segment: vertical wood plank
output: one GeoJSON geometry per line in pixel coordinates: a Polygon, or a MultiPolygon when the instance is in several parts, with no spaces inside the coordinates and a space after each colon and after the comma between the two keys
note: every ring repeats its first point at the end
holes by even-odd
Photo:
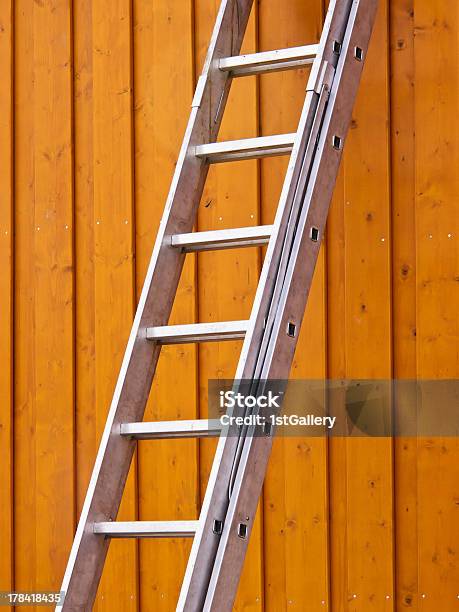
{"type": "MultiPolygon", "coordinates": [[[[327,446],[326,440],[320,439],[286,437],[275,441],[265,484],[264,505],[265,596],[267,610],[328,610],[328,559],[327,446]]],[[[260,6],[260,48],[264,50],[315,43],[319,40],[323,22],[323,2],[319,0],[310,3],[290,2],[288,8],[281,2],[270,2],[260,6]]],[[[326,340],[324,248],[320,254],[290,378],[304,379],[313,378],[324,379],[326,374],[326,340]]],[[[304,99],[304,95],[309,69],[262,76],[260,88],[260,121],[263,134],[295,132],[304,99]]],[[[286,169],[286,159],[274,158],[261,161],[262,223],[271,223],[276,211],[286,169]]]]}
{"type": "MultiPolygon", "coordinates": [[[[330,328],[329,352],[339,351],[330,361],[330,377],[367,378],[391,378],[391,283],[390,228],[388,62],[387,1],[381,3],[344,157],[343,192],[344,204],[333,208],[332,227],[344,222],[344,235],[338,234],[338,240],[344,240],[344,253],[339,253],[336,262],[337,245],[330,253],[329,266],[340,266],[340,278],[335,269],[329,293],[329,315],[342,322],[330,328]],[[340,300],[344,308],[344,315],[336,311],[340,300]]],[[[332,584],[332,606],[338,610],[393,610],[393,516],[392,441],[383,438],[361,439],[331,440],[331,514],[333,522],[331,541],[333,579],[332,584]]],[[[330,242],[334,238],[329,231],[330,242]]]]}
{"type": "MultiPolygon", "coordinates": [[[[131,4],[128,0],[102,1],[92,3],[93,42],[93,96],[94,208],[95,337],[96,428],[98,439],[102,433],[133,318],[135,287],[133,229],[134,220],[133,205],[133,179],[132,72],[131,68],[132,26],[131,4]]],[[[137,571],[137,542],[120,540],[111,543],[98,593],[97,610],[114,610],[122,603],[124,610],[136,610],[138,606],[137,571]]],[[[134,458],[118,516],[118,520],[135,520],[137,515],[135,470],[136,462],[134,458]]]]}
{"type": "Polygon", "coordinates": [[[33,147],[34,143],[33,120],[33,94],[34,90],[33,67],[33,21],[30,17],[28,2],[17,1],[14,6],[15,38],[15,96],[14,105],[15,123],[14,164],[15,168],[14,181],[15,204],[14,211],[15,237],[15,285],[14,350],[14,508],[14,572],[16,589],[34,590],[36,559],[35,553],[36,497],[35,448],[35,373],[34,368],[35,344],[31,339],[35,330],[34,314],[35,294],[35,280],[33,266],[33,248],[35,235],[33,147]]]}
{"type": "MultiPolygon", "coordinates": [[[[391,117],[392,240],[393,338],[394,379],[399,380],[416,378],[416,244],[415,221],[415,183],[414,62],[414,0],[398,0],[390,5],[391,117]]],[[[418,442],[416,437],[401,436],[394,439],[394,487],[396,542],[396,607],[415,607],[418,596],[417,462],[418,442]]],[[[406,398],[402,387],[396,386],[395,409],[399,413],[404,410],[406,398]]]]}
{"type": "Polygon", "coordinates": [[[12,162],[13,144],[13,9],[12,1],[0,4],[0,72],[3,76],[0,91],[0,191],[1,195],[0,212],[0,292],[2,303],[0,310],[0,394],[0,447],[2,451],[2,459],[0,464],[0,531],[2,535],[0,547],[0,590],[9,590],[13,589],[13,319],[14,315],[13,220],[13,166],[12,162]]]}
{"type": "Polygon", "coordinates": [[[75,401],[76,445],[76,469],[77,519],[82,508],[97,450],[96,413],[95,348],[95,277],[94,236],[94,169],[93,146],[93,56],[92,39],[93,35],[92,4],[91,0],[74,0],[73,6],[74,16],[73,22],[74,32],[74,111],[75,183],[75,254],[76,264],[75,279],[76,301],[75,315],[76,333],[75,337],[76,347],[75,365],[76,375],[75,401]]]}
{"type": "MultiPolygon", "coordinates": [[[[417,299],[417,371],[419,379],[457,379],[459,372],[457,341],[459,333],[458,307],[459,299],[458,283],[459,273],[459,218],[457,214],[457,203],[459,192],[459,156],[457,110],[459,102],[459,75],[457,71],[459,10],[456,5],[421,0],[415,4],[415,63],[416,77],[415,112],[416,138],[416,240],[417,299]]],[[[420,440],[418,471],[419,582],[420,598],[419,610],[453,609],[458,605],[459,564],[458,559],[459,533],[459,443],[457,439],[427,437],[420,440]]]]}
{"type": "Polygon", "coordinates": [[[36,528],[36,589],[58,589],[65,566],[73,536],[74,506],[74,340],[73,236],[72,81],[72,18],[70,4],[64,0],[55,0],[41,4],[35,3],[33,8],[34,72],[34,192],[35,222],[34,267],[36,300],[34,341],[36,346],[35,374],[37,479],[36,500],[37,523],[36,528]]]}
{"type": "Polygon", "coordinates": [[[393,260],[394,366],[396,377],[405,378],[414,378],[416,371],[416,268],[416,252],[414,192],[415,166],[414,162],[415,144],[414,101],[414,0],[397,0],[391,7],[390,15],[391,35],[390,43],[391,51],[391,163],[392,196],[393,260]]]}
{"type": "Polygon", "coordinates": [[[17,348],[15,360],[17,389],[15,447],[16,468],[15,509],[16,544],[15,549],[16,588],[24,590],[58,590],[73,535],[74,509],[73,411],[74,387],[73,358],[73,195],[72,142],[72,59],[71,12],[68,3],[56,1],[38,4],[16,3],[17,104],[16,109],[17,125],[15,154],[16,172],[16,221],[18,229],[16,298],[18,302],[16,332],[17,348]]]}
{"type": "MultiPolygon", "coordinates": [[[[234,250],[202,253],[198,254],[199,321],[203,322],[248,319],[257,285],[260,265],[258,249],[236,249],[234,250]]],[[[258,174],[258,161],[245,161],[211,167],[198,213],[198,226],[200,231],[259,225],[258,174]]],[[[258,92],[256,77],[234,80],[223,120],[219,140],[228,140],[256,136],[258,128],[257,107],[258,92]]],[[[207,414],[207,398],[208,380],[234,378],[242,342],[202,344],[199,348],[199,391],[201,416],[205,418],[207,414]]],[[[263,595],[261,516],[257,513],[235,605],[235,610],[261,610],[263,595]]],[[[216,0],[196,0],[196,70],[200,73],[220,2],[216,0]]],[[[215,445],[213,441],[202,441],[201,445],[201,483],[203,496],[214,454],[215,445]]],[[[255,52],[257,47],[257,7],[255,2],[246,32],[242,52],[255,52]]]]}
{"type": "MultiPolygon", "coordinates": [[[[169,0],[154,4],[145,0],[137,0],[134,4],[135,142],[136,168],[135,176],[136,214],[137,295],[139,295],[162,213],[189,114],[194,87],[193,4],[191,0],[176,2],[169,0]]],[[[139,444],[139,519],[144,520],[188,520],[198,517],[198,448],[195,440],[147,441],[139,444]]],[[[197,417],[197,350],[195,345],[163,347],[144,420],[192,419],[197,417]]],[[[175,608],[190,549],[190,540],[145,540],[140,542],[140,608],[168,611],[175,608]]],[[[174,323],[194,323],[196,317],[195,257],[188,255],[171,317],[174,323]]]]}
{"type": "MultiPolygon", "coordinates": [[[[346,354],[344,336],[346,326],[345,305],[345,256],[344,189],[344,168],[342,164],[335,188],[335,191],[327,222],[327,357],[328,376],[332,381],[346,378],[346,354]]],[[[332,610],[341,612],[345,610],[345,602],[347,595],[347,572],[345,568],[347,553],[346,513],[347,503],[347,483],[346,479],[347,465],[346,438],[335,437],[329,441],[329,496],[330,516],[329,543],[330,565],[330,593],[332,610]]],[[[340,407],[333,404],[333,396],[329,396],[329,408],[332,413],[340,407]]]]}

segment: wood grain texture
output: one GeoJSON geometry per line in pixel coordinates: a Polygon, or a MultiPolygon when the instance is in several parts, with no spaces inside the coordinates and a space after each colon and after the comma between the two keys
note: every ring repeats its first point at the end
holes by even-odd
{"type": "Polygon", "coordinates": [[[15,587],[22,590],[58,590],[73,535],[74,509],[74,467],[73,444],[74,436],[73,307],[73,170],[72,147],[72,35],[70,6],[65,2],[56,1],[43,4],[15,3],[16,100],[15,155],[16,224],[18,235],[16,290],[17,309],[15,366],[18,370],[15,382],[17,393],[15,411],[15,456],[18,460],[15,466],[15,530],[18,535],[15,548],[15,587]]]}
{"type": "MultiPolygon", "coordinates": [[[[286,437],[275,441],[264,493],[265,610],[328,610],[328,547],[327,442],[323,439],[297,438],[286,437]]],[[[270,2],[260,6],[259,25],[260,49],[265,50],[316,43],[320,39],[324,15],[321,0],[309,3],[291,2],[287,12],[282,2],[270,2]]],[[[260,90],[260,121],[262,135],[295,132],[304,100],[304,95],[309,69],[279,73],[261,77],[260,90]],[[285,112],[273,112],[277,108],[283,108],[285,112]]],[[[323,379],[326,375],[326,320],[324,247],[322,248],[292,369],[292,378],[306,379],[311,378],[323,379]]],[[[286,158],[262,160],[261,171],[262,223],[271,223],[275,214],[287,164],[286,158]]]]}
{"type": "Polygon", "coordinates": [[[13,234],[14,230],[13,209],[13,76],[14,69],[13,62],[13,2],[4,2],[0,7],[0,71],[3,76],[3,82],[0,88],[0,191],[1,195],[0,212],[0,292],[2,303],[0,310],[0,394],[0,447],[3,451],[0,466],[0,529],[2,535],[0,547],[0,589],[9,590],[13,588],[13,412],[13,327],[14,305],[14,279],[13,256],[14,251],[13,234]]]}
{"type": "MultiPolygon", "coordinates": [[[[330,353],[342,351],[341,358],[331,357],[330,376],[363,379],[390,378],[392,373],[391,346],[391,228],[390,217],[388,59],[387,2],[381,2],[344,156],[343,175],[337,194],[344,201],[332,211],[333,225],[345,224],[338,234],[342,250],[336,245],[330,254],[329,265],[341,272],[334,271],[335,286],[329,285],[329,315],[337,317],[328,344],[330,353]]],[[[392,441],[382,438],[331,440],[331,505],[332,602],[336,610],[392,610],[394,593],[392,441]]],[[[332,244],[335,235],[329,232],[328,237],[332,244]]]]}
{"type": "MultiPolygon", "coordinates": [[[[132,29],[131,3],[127,0],[105,1],[92,2],[93,94],[94,216],[94,305],[95,309],[94,340],[95,344],[96,432],[98,439],[102,433],[133,318],[135,289],[134,252],[133,164],[133,81],[131,61],[132,29]]],[[[98,593],[97,610],[113,610],[121,600],[125,610],[136,610],[138,605],[138,542],[119,540],[111,544],[98,593]]],[[[118,520],[135,520],[137,516],[136,477],[136,459],[134,458],[118,516],[118,520]]]]}
{"type": "MultiPolygon", "coordinates": [[[[457,202],[459,191],[459,147],[458,143],[459,131],[456,112],[459,102],[459,77],[457,68],[459,7],[436,2],[419,1],[415,8],[415,76],[417,84],[415,94],[416,147],[415,154],[417,309],[417,374],[419,379],[457,379],[459,372],[458,338],[459,334],[458,304],[459,290],[459,218],[457,214],[457,202]]],[[[457,438],[431,438],[419,440],[418,468],[419,591],[419,610],[452,609],[458,605],[459,563],[458,558],[459,536],[459,444],[457,438]]]]}
{"type": "Polygon", "coordinates": [[[16,2],[14,16],[15,34],[14,164],[15,168],[14,180],[15,268],[14,367],[14,477],[15,485],[14,496],[14,569],[15,589],[33,590],[35,583],[35,529],[38,522],[34,500],[36,496],[35,446],[35,343],[31,342],[26,330],[34,330],[34,272],[33,268],[34,254],[34,182],[33,159],[34,128],[33,113],[33,52],[32,21],[28,16],[26,2],[16,2]]]}
{"type": "Polygon", "coordinates": [[[48,520],[36,526],[36,589],[57,589],[67,558],[67,550],[73,536],[74,506],[74,329],[73,242],[72,69],[72,19],[70,6],[67,1],[57,0],[41,5],[35,3],[33,11],[34,67],[34,211],[35,215],[34,266],[35,295],[34,326],[34,342],[36,346],[35,375],[35,398],[36,506],[37,516],[46,516],[48,520]]]}
{"type": "MultiPolygon", "coordinates": [[[[399,0],[390,5],[391,110],[391,144],[392,162],[391,171],[392,193],[392,239],[393,339],[393,371],[396,380],[416,379],[416,252],[415,213],[415,169],[414,72],[414,0],[399,0]]],[[[401,608],[416,609],[418,593],[417,457],[418,453],[418,440],[414,437],[401,436],[394,439],[394,491],[396,543],[395,549],[396,559],[396,606],[401,608]]],[[[413,399],[402,388],[396,387],[395,402],[395,420],[407,406],[407,402],[413,399]]]]}
{"type": "MultiPolygon", "coordinates": [[[[191,1],[153,3],[140,0],[134,3],[135,139],[136,172],[135,176],[137,289],[139,295],[185,129],[194,89],[193,8],[191,1]]],[[[190,520],[198,517],[198,444],[193,440],[147,441],[139,444],[139,519],[144,520],[190,520]]],[[[196,345],[164,346],[160,357],[156,376],[145,414],[145,420],[197,419],[197,350],[196,345]]],[[[177,600],[190,548],[190,539],[140,541],[140,609],[172,610],[177,600]]],[[[173,323],[194,323],[197,317],[195,271],[195,256],[188,255],[171,317],[173,323]]]]}
{"type": "Polygon", "coordinates": [[[76,261],[75,282],[76,297],[75,312],[76,335],[75,356],[76,386],[75,390],[76,410],[76,460],[77,464],[76,479],[77,511],[79,516],[84,500],[97,450],[96,414],[95,327],[96,310],[95,305],[94,209],[93,98],[93,54],[92,43],[93,35],[92,2],[88,0],[75,0],[73,7],[74,45],[74,115],[75,179],[75,257],[76,261]]]}

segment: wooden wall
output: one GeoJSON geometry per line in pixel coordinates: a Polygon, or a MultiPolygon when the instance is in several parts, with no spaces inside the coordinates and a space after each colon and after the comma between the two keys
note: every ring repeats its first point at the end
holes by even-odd
{"type": "MultiPolygon", "coordinates": [[[[218,0],[0,0],[0,590],[58,589],[130,326],[218,4],[218,0]]],[[[459,5],[445,0],[380,0],[379,14],[292,375],[299,378],[346,377],[451,378],[458,377],[459,179],[459,38],[459,5]]],[[[459,604],[459,445],[456,439],[408,439],[389,440],[287,439],[276,442],[235,610],[364,612],[396,610],[453,611],[459,604]]],[[[181,519],[196,517],[212,458],[213,442],[141,442],[119,515],[125,519],[181,519]]],[[[96,610],[173,610],[190,544],[182,541],[113,542],[97,599],[96,610]]],[[[173,315],[175,323],[237,319],[248,317],[263,253],[249,249],[188,257],[173,315]]],[[[282,183],[285,158],[212,167],[198,216],[198,229],[227,228],[271,222],[282,183]]],[[[191,418],[206,414],[208,378],[233,376],[240,344],[165,347],[147,411],[148,419],[191,418]]],[[[307,74],[302,71],[239,80],[234,86],[221,137],[233,138],[292,131],[297,125],[307,74]]],[[[323,0],[258,0],[244,42],[247,52],[317,42],[324,13],[323,0]]]]}

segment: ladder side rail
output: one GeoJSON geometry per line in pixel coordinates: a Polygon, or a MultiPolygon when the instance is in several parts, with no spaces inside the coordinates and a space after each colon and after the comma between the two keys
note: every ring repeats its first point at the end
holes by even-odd
{"type": "MultiPolygon", "coordinates": [[[[307,87],[307,91],[315,92],[318,96],[317,108],[295,193],[293,199],[282,247],[281,258],[277,269],[275,282],[270,302],[268,314],[265,319],[264,331],[256,367],[253,376],[253,383],[249,392],[257,395],[263,360],[270,341],[275,315],[284,281],[293,241],[297,230],[298,216],[304,201],[306,187],[309,180],[313,161],[317,150],[318,142],[331,87],[340,55],[340,51],[336,51],[332,42],[339,42],[339,49],[343,41],[351,10],[352,0],[339,0],[334,5],[330,5],[324,26],[321,42],[326,41],[324,46],[326,51],[320,74],[315,66],[307,87]]],[[[230,495],[248,426],[244,426],[241,430],[230,482],[230,495]]],[[[247,409],[245,415],[250,413],[252,409],[247,409]]]]}
{"type": "MultiPolygon", "coordinates": [[[[285,273],[291,250],[292,243],[297,227],[297,216],[304,198],[305,187],[309,178],[313,161],[317,146],[317,139],[322,125],[323,115],[328,101],[329,91],[334,73],[333,65],[327,64],[325,72],[325,78],[318,104],[317,113],[313,125],[298,184],[296,188],[289,220],[287,224],[287,232],[285,237],[280,261],[276,277],[268,314],[266,318],[259,356],[253,376],[253,382],[248,392],[254,395],[258,394],[258,383],[260,379],[264,356],[270,341],[277,307],[285,278],[285,273]]],[[[244,425],[240,433],[236,455],[233,466],[230,484],[230,495],[231,493],[237,467],[244,443],[244,439],[247,434],[249,427],[244,425]]],[[[249,415],[253,410],[248,408],[243,416],[249,415]]]]}
{"type": "MultiPolygon", "coordinates": [[[[264,323],[268,312],[278,268],[292,203],[301,171],[306,147],[315,117],[319,96],[314,90],[325,62],[334,63],[333,41],[342,39],[352,0],[331,0],[327,13],[316,59],[312,67],[307,93],[299,124],[298,132],[289,162],[271,237],[266,254],[253,306],[250,320],[235,376],[235,380],[245,380],[253,378],[264,331],[264,323]]],[[[198,529],[194,539],[177,606],[177,611],[202,609],[220,536],[213,532],[214,519],[223,521],[227,510],[230,479],[238,444],[237,436],[220,436],[201,510],[198,529]]]]}
{"type": "MultiPolygon", "coordinates": [[[[343,54],[340,60],[332,90],[312,176],[299,222],[276,319],[272,338],[261,374],[262,380],[283,380],[287,378],[293,358],[298,336],[291,338],[285,332],[289,321],[294,321],[300,329],[321,242],[310,241],[309,228],[313,226],[324,229],[342,154],[342,147],[339,151],[332,146],[333,138],[337,133],[344,139],[348,131],[364,61],[355,60],[355,47],[367,51],[376,13],[378,0],[354,0],[350,20],[343,47],[343,54]]],[[[231,611],[239,580],[274,437],[259,435],[259,429],[252,428],[246,439],[216,558],[203,610],[231,611]],[[246,535],[242,539],[238,533],[240,524],[245,525],[246,535]]]]}
{"type": "MultiPolygon", "coordinates": [[[[231,473],[238,446],[238,439],[235,435],[220,436],[217,446],[201,510],[198,529],[194,538],[177,606],[177,611],[188,610],[193,611],[202,609],[207,586],[212,570],[212,563],[218,547],[218,535],[213,530],[214,519],[223,520],[228,502],[228,492],[231,473]]],[[[240,356],[236,379],[246,379],[252,376],[263,335],[264,325],[264,318],[261,313],[268,311],[270,293],[275,279],[276,262],[279,260],[281,247],[280,233],[285,229],[288,218],[288,204],[293,196],[290,186],[301,165],[301,152],[298,139],[293,148],[287,175],[290,179],[283,184],[287,187],[283,198],[285,210],[279,207],[273,227],[273,231],[268,246],[251,316],[240,356]],[[259,290],[266,287],[266,291],[259,290]]],[[[311,125],[315,114],[314,95],[311,91],[307,96],[303,120],[303,132],[311,125]]]]}
{"type": "Polygon", "coordinates": [[[239,54],[253,0],[222,0],[202,74],[199,79],[188,123],[150,262],[107,419],[61,588],[66,594],[64,602],[56,608],[70,611],[91,609],[95,597],[109,543],[108,539],[94,534],[92,527],[94,523],[112,520],[116,517],[136,443],[135,440],[120,435],[120,423],[142,420],[160,350],[159,344],[146,340],[146,327],[167,324],[184,262],[185,254],[171,246],[171,235],[191,232],[209,167],[206,161],[194,157],[195,146],[215,140],[221,123],[222,113],[232,78],[217,68],[220,58],[239,54]]]}
{"type": "MultiPolygon", "coordinates": [[[[193,611],[202,609],[206,590],[212,569],[212,562],[218,546],[218,535],[213,532],[214,519],[223,520],[228,502],[228,492],[231,473],[238,446],[238,438],[233,435],[220,437],[217,446],[201,510],[198,529],[194,538],[177,607],[177,611],[188,610],[193,611]]],[[[285,229],[288,218],[288,204],[294,193],[289,187],[302,164],[298,139],[293,148],[287,175],[290,179],[284,183],[287,188],[283,198],[286,211],[279,207],[266,253],[258,287],[239,361],[236,380],[251,378],[263,336],[264,320],[262,313],[268,311],[270,293],[275,279],[276,262],[279,260],[281,247],[280,233],[285,229]],[[266,287],[266,291],[259,290],[266,287]]],[[[307,96],[307,102],[305,106],[303,130],[307,131],[307,125],[311,126],[315,110],[314,95],[311,91],[307,96]]]]}
{"type": "MultiPolygon", "coordinates": [[[[305,190],[309,180],[315,155],[317,151],[318,142],[329,97],[329,93],[334,77],[335,69],[332,64],[327,64],[324,71],[323,80],[317,111],[306,153],[300,178],[297,185],[283,246],[281,258],[278,269],[269,312],[266,320],[265,331],[259,356],[265,355],[267,345],[270,340],[276,309],[285,278],[285,274],[293,242],[297,229],[298,216],[304,201],[305,190]]],[[[254,374],[255,381],[260,378],[261,362],[259,358],[257,365],[257,369],[254,374]]]]}
{"type": "Polygon", "coordinates": [[[285,278],[285,274],[295,234],[297,230],[298,216],[304,201],[306,185],[309,180],[312,164],[317,151],[318,139],[323,123],[324,115],[340,54],[335,52],[333,46],[333,40],[341,44],[344,38],[352,6],[352,0],[337,0],[330,4],[323,31],[324,46],[326,50],[325,59],[320,78],[316,67],[316,74],[311,74],[308,90],[314,89],[319,95],[318,110],[311,133],[308,149],[305,156],[304,165],[297,185],[283,246],[281,259],[278,269],[269,313],[266,319],[265,331],[260,352],[261,359],[258,360],[257,369],[253,375],[256,380],[260,379],[260,370],[263,357],[266,352],[266,347],[270,339],[273,322],[280,294],[285,278]]]}

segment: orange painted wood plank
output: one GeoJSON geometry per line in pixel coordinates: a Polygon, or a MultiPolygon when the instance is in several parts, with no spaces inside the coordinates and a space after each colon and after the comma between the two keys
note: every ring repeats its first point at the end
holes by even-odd
{"type": "MultiPolygon", "coordinates": [[[[392,230],[393,341],[394,379],[416,379],[416,243],[415,220],[415,183],[414,60],[414,0],[399,0],[392,5],[390,13],[391,107],[391,132],[392,154],[391,176],[392,182],[392,230]]],[[[396,607],[415,609],[418,599],[418,538],[417,515],[417,464],[418,442],[416,437],[401,436],[394,439],[394,483],[396,546],[396,607]]],[[[400,391],[395,397],[395,410],[401,415],[407,400],[402,387],[396,386],[400,391]]]]}
{"type": "MultiPolygon", "coordinates": [[[[459,246],[459,218],[457,212],[459,189],[459,157],[457,111],[459,100],[459,78],[457,69],[459,10],[456,5],[422,1],[415,5],[415,61],[416,187],[417,351],[417,371],[419,379],[457,379],[459,372],[457,341],[459,334],[459,246]]],[[[419,578],[419,610],[453,609],[458,606],[459,563],[457,558],[459,543],[459,443],[457,438],[437,438],[433,436],[419,439],[418,480],[419,578]]]]}
{"type": "Polygon", "coordinates": [[[16,389],[15,456],[18,460],[15,472],[15,525],[18,535],[15,548],[15,588],[34,590],[58,590],[72,539],[74,516],[73,403],[74,391],[73,368],[73,308],[72,173],[72,64],[71,12],[66,2],[50,2],[45,5],[19,3],[15,4],[16,40],[16,146],[15,150],[18,242],[16,300],[18,304],[17,311],[15,365],[17,374],[16,389]]]}
{"type": "MultiPolygon", "coordinates": [[[[327,223],[326,247],[327,253],[327,356],[328,376],[332,381],[346,378],[346,354],[345,343],[343,338],[346,324],[345,293],[345,260],[344,185],[344,168],[342,164],[335,188],[335,191],[327,223]]],[[[347,484],[346,479],[347,467],[346,438],[331,438],[329,445],[329,498],[330,514],[329,545],[331,586],[330,591],[332,610],[344,611],[347,598],[347,573],[345,569],[347,550],[346,512],[347,505],[347,484]]],[[[329,408],[332,414],[340,409],[339,404],[335,404],[340,398],[330,394],[329,401],[329,408]]]]}
{"type": "Polygon", "coordinates": [[[33,21],[30,17],[30,4],[21,1],[15,3],[14,21],[15,25],[15,41],[14,156],[14,168],[15,279],[14,298],[15,305],[14,322],[14,483],[14,568],[15,588],[19,590],[34,590],[36,557],[35,551],[36,499],[35,442],[35,372],[34,365],[36,345],[29,339],[35,328],[34,316],[35,300],[34,248],[35,230],[33,149],[34,143],[33,116],[33,21]]]}
{"type": "MultiPolygon", "coordinates": [[[[133,154],[132,33],[133,28],[131,4],[128,0],[104,1],[92,2],[93,92],[94,219],[94,268],[95,338],[96,430],[99,438],[103,430],[134,314],[135,277],[134,266],[133,154]]],[[[122,605],[124,610],[138,609],[137,541],[120,540],[111,543],[98,593],[97,610],[113,610],[122,605]]],[[[118,520],[135,520],[137,515],[135,466],[137,462],[134,458],[118,516],[118,520]]]]}
{"type": "MultiPolygon", "coordinates": [[[[257,248],[202,253],[198,254],[199,322],[234,320],[249,318],[258,280],[260,265],[260,256],[257,248]]],[[[200,231],[259,225],[259,204],[258,161],[245,161],[211,167],[198,213],[198,227],[200,231]]],[[[257,136],[258,125],[257,110],[257,81],[255,77],[238,79],[233,82],[218,140],[227,140],[257,136]]],[[[209,379],[234,378],[242,342],[204,344],[199,346],[199,392],[201,417],[207,416],[207,393],[209,379]]],[[[261,610],[263,597],[261,516],[257,513],[235,605],[235,610],[261,610]]],[[[200,73],[220,2],[213,0],[199,0],[195,3],[196,19],[196,71],[200,73]]],[[[201,446],[201,498],[203,496],[214,454],[215,445],[214,441],[202,441],[201,446]]],[[[255,52],[257,48],[257,8],[255,5],[247,29],[242,52],[255,52]]]]}
{"type": "MultiPolygon", "coordinates": [[[[134,3],[135,135],[136,171],[135,175],[137,291],[139,295],[162,213],[188,118],[194,89],[193,11],[192,1],[154,3],[138,0],[134,3]]],[[[139,446],[139,519],[144,520],[188,520],[198,518],[198,445],[194,440],[143,441],[139,446]]],[[[197,350],[195,344],[163,347],[144,420],[197,419],[197,350]]],[[[169,611],[175,608],[191,545],[191,540],[171,540],[140,541],[140,608],[169,611]]],[[[188,254],[171,317],[174,323],[193,323],[196,318],[195,256],[188,254]]]]}
{"type": "Polygon", "coordinates": [[[13,238],[13,166],[12,162],[13,144],[13,8],[11,0],[0,5],[0,71],[3,76],[0,91],[0,191],[1,195],[0,212],[0,294],[2,298],[2,305],[0,309],[0,400],[0,447],[3,451],[0,466],[0,530],[2,534],[0,546],[0,590],[9,590],[13,589],[13,323],[14,301],[13,238]]]}
{"type": "Polygon", "coordinates": [[[76,348],[75,361],[76,383],[75,395],[76,451],[76,479],[77,511],[79,516],[84,501],[97,450],[96,413],[95,346],[95,280],[94,257],[94,169],[93,146],[93,95],[92,2],[88,0],[76,0],[73,5],[74,21],[74,97],[75,213],[75,251],[77,264],[75,272],[76,301],[75,316],[76,332],[75,336],[76,348]]]}
{"type": "Polygon", "coordinates": [[[405,378],[414,378],[416,370],[416,249],[414,195],[415,166],[414,79],[414,0],[397,0],[391,9],[390,18],[391,33],[390,46],[390,56],[392,72],[391,89],[391,130],[392,152],[391,176],[393,188],[392,203],[393,251],[394,357],[394,365],[396,377],[405,378]]]}
{"type": "Polygon", "coordinates": [[[67,554],[72,538],[74,514],[73,497],[73,434],[73,262],[72,219],[73,211],[72,176],[71,25],[71,13],[65,2],[54,2],[47,5],[34,7],[34,170],[35,220],[36,224],[34,262],[35,288],[35,383],[36,419],[36,475],[37,479],[36,502],[37,521],[36,550],[37,559],[36,589],[58,588],[65,566],[67,554]],[[47,550],[54,550],[53,556],[48,556],[47,550]]]}
{"type": "MultiPolygon", "coordinates": [[[[328,610],[328,555],[327,440],[315,438],[285,438],[275,440],[264,491],[264,561],[266,610],[328,610]]],[[[319,40],[323,22],[323,9],[321,0],[309,3],[291,2],[288,7],[284,3],[276,1],[261,5],[259,20],[260,50],[274,49],[314,43],[319,40]]],[[[323,379],[326,375],[326,337],[324,248],[320,254],[290,378],[305,379],[323,379]]],[[[260,86],[260,123],[263,134],[283,133],[295,131],[304,101],[304,93],[309,69],[262,76],[260,86]]],[[[262,223],[272,223],[285,175],[287,160],[279,158],[261,161],[262,223]]]]}
{"type": "MultiPolygon", "coordinates": [[[[388,63],[387,2],[381,2],[377,22],[370,49],[344,157],[344,172],[341,186],[344,204],[334,208],[332,226],[344,223],[344,234],[338,233],[338,239],[344,247],[344,252],[333,258],[339,249],[336,245],[329,257],[330,268],[337,266],[341,275],[335,270],[329,294],[329,317],[336,316],[340,324],[333,327],[329,340],[330,354],[337,350],[339,355],[330,359],[330,377],[365,378],[391,378],[391,293],[390,216],[388,63]],[[344,313],[339,313],[333,299],[340,293],[338,300],[344,307],[344,313]]],[[[392,441],[384,438],[331,440],[331,514],[333,522],[331,540],[332,568],[332,606],[338,610],[387,610],[393,608],[394,586],[392,441]]],[[[334,238],[329,231],[328,236],[331,242],[334,238]]]]}
{"type": "Polygon", "coordinates": [[[35,502],[37,515],[36,534],[36,589],[59,589],[73,535],[74,507],[74,324],[73,247],[72,62],[72,17],[70,4],[62,0],[56,0],[43,4],[33,4],[34,79],[34,202],[36,231],[34,244],[35,318],[34,341],[36,346],[35,365],[36,436],[35,440],[37,489],[35,502]]]}

